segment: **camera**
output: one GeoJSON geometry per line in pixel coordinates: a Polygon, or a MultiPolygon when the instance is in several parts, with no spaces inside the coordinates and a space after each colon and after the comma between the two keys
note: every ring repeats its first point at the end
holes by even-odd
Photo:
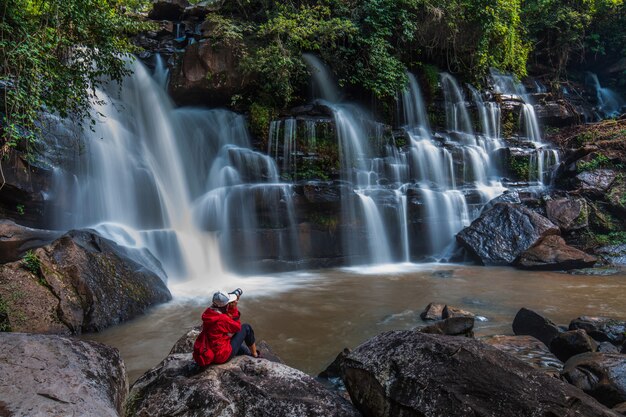
{"type": "Polygon", "coordinates": [[[233,294],[237,296],[239,298],[243,293],[242,289],[240,288],[238,288],[236,289],[229,293],[229,294],[233,294]]]}

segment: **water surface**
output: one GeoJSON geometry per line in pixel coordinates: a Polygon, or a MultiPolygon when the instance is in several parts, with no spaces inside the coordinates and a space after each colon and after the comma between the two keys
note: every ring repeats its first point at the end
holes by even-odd
{"type": "MultiPolygon", "coordinates": [[[[517,311],[523,306],[544,314],[558,324],[568,324],[570,320],[581,315],[601,315],[626,319],[626,270],[615,276],[582,276],[553,272],[529,272],[506,268],[432,264],[419,265],[403,264],[384,267],[325,270],[305,273],[289,273],[260,277],[232,279],[233,289],[239,285],[244,291],[240,305],[242,320],[253,325],[258,339],[264,339],[287,364],[313,375],[324,369],[344,347],[352,348],[382,331],[397,329],[410,329],[424,324],[418,315],[430,301],[446,303],[488,318],[483,322],[477,321],[476,335],[512,334],[511,323],[517,311]]],[[[168,304],[152,309],[147,315],[97,334],[91,334],[84,337],[118,347],[125,362],[131,382],[162,360],[179,337],[189,328],[201,324],[200,317],[214,289],[195,287],[191,284],[171,284],[176,299],[168,304]]]]}

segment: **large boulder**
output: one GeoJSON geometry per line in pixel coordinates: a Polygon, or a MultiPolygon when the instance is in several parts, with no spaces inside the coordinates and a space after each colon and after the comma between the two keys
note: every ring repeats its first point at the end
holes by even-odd
{"type": "Polygon", "coordinates": [[[585,198],[560,198],[547,201],[546,204],[546,212],[548,219],[560,227],[563,231],[567,232],[581,229],[588,226],[588,207],[585,198]]]}
{"type": "Polygon", "coordinates": [[[175,21],[180,20],[185,10],[190,4],[188,0],[153,0],[153,4],[152,9],[149,13],[149,18],[156,20],[168,20],[175,21]]]}
{"type": "Polygon", "coordinates": [[[515,335],[530,335],[543,342],[549,348],[553,339],[559,335],[561,331],[557,325],[550,320],[529,309],[522,308],[517,313],[512,324],[512,328],[515,335]]]}
{"type": "Polygon", "coordinates": [[[38,335],[18,333],[1,333],[0,338],[0,374],[2,378],[0,385],[0,416],[82,416],[115,417],[121,415],[123,405],[128,389],[124,364],[117,350],[99,343],[52,335],[38,335]]]}
{"type": "Polygon", "coordinates": [[[51,170],[44,167],[31,164],[23,153],[16,151],[9,151],[6,156],[0,157],[0,162],[3,175],[0,179],[0,218],[12,219],[18,223],[31,227],[44,227],[46,200],[45,196],[51,190],[53,174],[51,170]]]}
{"type": "Polygon", "coordinates": [[[125,249],[110,241],[90,231],[71,231],[50,244],[32,251],[23,260],[0,265],[0,302],[5,309],[10,330],[24,332],[74,334],[85,332],[99,331],[109,326],[132,318],[142,313],[152,305],[170,300],[171,296],[165,284],[158,275],[128,257],[125,249]]]}
{"type": "Polygon", "coordinates": [[[560,334],[553,339],[550,345],[550,349],[558,359],[564,362],[576,355],[589,352],[595,352],[599,345],[583,330],[571,330],[560,334]]]}
{"type": "Polygon", "coordinates": [[[496,203],[492,209],[485,212],[468,227],[462,230],[457,236],[457,240],[472,255],[483,264],[489,265],[502,264],[510,264],[522,253],[537,243],[546,236],[560,234],[559,228],[546,218],[524,207],[508,203],[496,203]]]}
{"type": "Polygon", "coordinates": [[[231,98],[241,90],[247,80],[243,78],[242,72],[238,70],[240,57],[238,53],[239,47],[225,45],[207,40],[201,41],[188,46],[181,58],[177,60],[175,67],[172,69],[169,90],[170,94],[175,102],[180,105],[194,105],[225,106],[230,105],[231,98]]]}
{"type": "Polygon", "coordinates": [[[626,343],[626,321],[612,318],[604,317],[581,316],[571,321],[569,327],[570,330],[583,329],[593,338],[599,342],[610,342],[616,345],[620,345],[626,343]]]}
{"type": "Polygon", "coordinates": [[[595,253],[600,256],[605,260],[615,265],[626,265],[626,244],[617,244],[615,245],[604,246],[595,250],[595,253]]]}
{"type": "Polygon", "coordinates": [[[10,220],[0,220],[0,264],[20,260],[28,250],[40,247],[50,243],[60,236],[62,232],[50,231],[46,230],[34,229],[19,225],[10,220]]]}
{"type": "Polygon", "coordinates": [[[612,412],[571,385],[544,374],[510,355],[474,339],[426,334],[410,331],[391,331],[379,335],[362,344],[346,357],[343,364],[344,380],[353,402],[364,416],[421,416],[435,417],[498,416],[541,416],[562,417],[575,415],[586,416],[616,416],[612,412]]]}
{"type": "Polygon", "coordinates": [[[514,356],[520,360],[540,370],[553,377],[558,377],[563,367],[562,363],[548,348],[544,343],[532,336],[502,335],[494,335],[479,339],[483,342],[514,356]]]}
{"type": "Polygon", "coordinates": [[[536,245],[525,251],[514,261],[514,265],[522,269],[539,270],[565,270],[586,268],[592,266],[597,262],[597,258],[571,246],[567,245],[565,241],[561,236],[551,235],[545,237],[536,245]]]}
{"type": "Polygon", "coordinates": [[[623,402],[626,402],[626,357],[621,354],[591,353],[584,353],[586,354],[576,355],[566,362],[564,366],[563,375],[566,380],[595,398],[603,404],[609,407],[613,407],[623,402]]]}
{"type": "Polygon", "coordinates": [[[579,174],[576,177],[582,190],[587,194],[594,196],[604,196],[611,186],[617,176],[616,171],[608,169],[598,169],[591,171],[586,171],[579,174]]]}
{"type": "Polygon", "coordinates": [[[446,306],[446,304],[430,302],[426,307],[420,314],[421,319],[425,321],[435,321],[443,319],[443,311],[446,306]]]}
{"type": "Polygon", "coordinates": [[[224,364],[209,366],[201,370],[193,361],[190,354],[172,354],[157,366],[145,374],[132,385],[126,406],[126,416],[149,416],[153,417],[174,415],[182,417],[211,416],[359,416],[358,412],[348,401],[329,391],[311,377],[297,370],[276,362],[244,356],[239,356],[224,364]]]}

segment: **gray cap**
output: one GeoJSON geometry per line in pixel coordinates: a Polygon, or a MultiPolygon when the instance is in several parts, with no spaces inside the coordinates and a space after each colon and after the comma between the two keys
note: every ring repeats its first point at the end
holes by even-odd
{"type": "Polygon", "coordinates": [[[223,307],[232,302],[237,301],[238,297],[234,294],[229,294],[225,292],[221,291],[219,291],[214,293],[212,301],[213,305],[217,306],[218,307],[223,307]]]}

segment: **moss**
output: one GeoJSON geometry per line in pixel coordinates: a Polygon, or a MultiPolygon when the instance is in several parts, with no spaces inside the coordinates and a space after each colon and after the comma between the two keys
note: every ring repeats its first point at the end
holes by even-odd
{"type": "Polygon", "coordinates": [[[603,168],[612,167],[613,165],[610,159],[605,155],[601,153],[597,153],[592,159],[587,162],[579,162],[577,165],[577,171],[580,173],[586,171],[591,171],[596,169],[603,168]]]}
{"type": "Polygon", "coordinates": [[[505,111],[502,115],[501,127],[502,133],[503,138],[509,138],[513,136],[516,130],[517,125],[512,111],[505,111]]]}
{"type": "Polygon", "coordinates": [[[0,332],[10,332],[12,331],[10,323],[8,316],[8,307],[6,302],[0,297],[0,332]]]}
{"type": "Polygon", "coordinates": [[[269,133],[269,127],[271,122],[276,116],[276,110],[258,103],[254,103],[250,106],[249,113],[249,118],[248,120],[250,131],[256,137],[265,141],[267,140],[269,133]]]}
{"type": "Polygon", "coordinates": [[[530,161],[528,155],[516,155],[510,154],[508,162],[508,170],[511,175],[513,179],[518,180],[525,181],[529,179],[530,175],[529,167],[530,161]]]}

